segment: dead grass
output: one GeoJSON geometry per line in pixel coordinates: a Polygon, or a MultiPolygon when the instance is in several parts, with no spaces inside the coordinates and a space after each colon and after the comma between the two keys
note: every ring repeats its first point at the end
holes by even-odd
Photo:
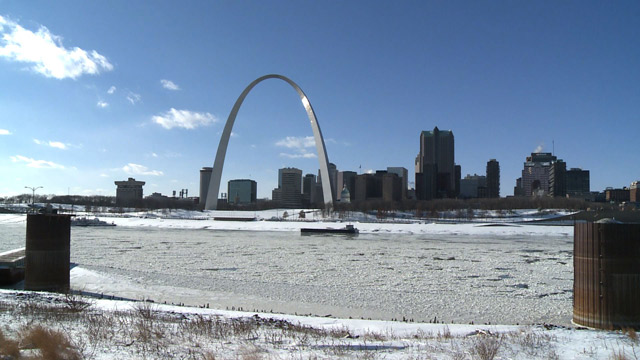
{"type": "Polygon", "coordinates": [[[482,360],[493,360],[497,355],[500,348],[502,344],[502,337],[498,336],[490,335],[486,335],[478,335],[473,341],[471,345],[470,352],[473,356],[475,358],[482,360]]]}
{"type": "MultiPolygon", "coordinates": [[[[168,312],[151,302],[140,302],[123,310],[106,310],[79,304],[92,302],[81,297],[69,299],[63,296],[26,294],[10,305],[0,303],[0,351],[0,359],[92,359],[99,353],[116,358],[157,358],[266,360],[283,358],[300,359],[328,358],[363,359],[383,359],[401,352],[402,357],[421,360],[446,358],[459,360],[466,359],[492,360],[497,358],[558,359],[556,352],[558,341],[552,333],[540,328],[526,328],[506,334],[496,334],[484,329],[465,335],[453,334],[445,324],[432,332],[418,330],[414,334],[400,336],[390,331],[355,333],[347,327],[319,328],[278,319],[261,317],[257,315],[240,318],[227,318],[219,315],[178,313],[168,312]]],[[[619,347],[612,346],[606,351],[615,351],[610,357],[617,360],[637,359],[636,350],[640,348],[635,331],[626,329],[620,336],[619,347]]],[[[596,350],[583,354],[592,357],[603,354],[596,350]]]]}
{"type": "Polygon", "coordinates": [[[634,328],[627,328],[623,329],[623,331],[627,336],[627,337],[635,343],[637,343],[639,340],[638,334],[634,328]]]}
{"type": "Polygon", "coordinates": [[[59,331],[45,328],[39,325],[35,325],[22,331],[21,341],[23,349],[35,349],[39,350],[40,356],[39,358],[49,360],[77,360],[81,359],[81,355],[65,334],[59,331]]]}
{"type": "Polygon", "coordinates": [[[11,340],[6,338],[0,329],[0,354],[2,357],[17,358],[20,356],[20,349],[17,341],[11,340]]]}
{"type": "Polygon", "coordinates": [[[68,310],[75,313],[84,311],[90,308],[93,304],[85,298],[71,292],[67,292],[63,301],[65,305],[68,310]]]}

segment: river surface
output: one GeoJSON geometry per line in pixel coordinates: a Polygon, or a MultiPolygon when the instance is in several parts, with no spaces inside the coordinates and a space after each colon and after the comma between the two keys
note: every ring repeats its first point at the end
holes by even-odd
{"type": "MultiPolygon", "coordinates": [[[[76,267],[72,272],[72,287],[85,291],[195,305],[207,304],[211,307],[341,317],[384,319],[410,319],[423,322],[514,324],[549,323],[568,325],[571,319],[573,273],[572,236],[552,233],[543,236],[515,235],[489,235],[361,234],[357,236],[302,235],[292,231],[227,231],[204,229],[176,229],[118,226],[93,228],[72,228],[71,261],[76,267]],[[80,268],[100,276],[97,280],[81,272],[76,273],[80,268]]],[[[25,224],[0,224],[0,252],[24,246],[25,224]]]]}

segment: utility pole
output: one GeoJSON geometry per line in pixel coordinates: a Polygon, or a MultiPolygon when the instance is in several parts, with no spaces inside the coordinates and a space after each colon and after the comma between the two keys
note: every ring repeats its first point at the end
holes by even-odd
{"type": "Polygon", "coordinates": [[[25,188],[33,190],[32,191],[32,206],[34,203],[35,195],[35,191],[40,188],[44,188],[42,186],[34,187],[25,186],[25,188]]]}

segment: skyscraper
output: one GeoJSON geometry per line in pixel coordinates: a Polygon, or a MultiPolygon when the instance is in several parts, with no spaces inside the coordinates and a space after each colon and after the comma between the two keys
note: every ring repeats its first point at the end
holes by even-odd
{"type": "Polygon", "coordinates": [[[387,167],[387,172],[390,173],[396,174],[401,179],[402,185],[401,194],[402,192],[401,199],[404,200],[407,198],[408,182],[408,171],[406,168],[402,167],[387,167]]]}
{"type": "Polygon", "coordinates": [[[583,170],[579,168],[572,168],[567,171],[567,181],[566,186],[567,194],[571,197],[577,197],[588,198],[590,194],[590,174],[589,170],[583,170]]]}
{"type": "Polygon", "coordinates": [[[522,178],[516,183],[519,188],[514,189],[514,195],[530,196],[535,195],[544,195],[549,194],[549,175],[551,166],[558,158],[550,153],[541,153],[531,153],[531,155],[526,158],[522,172],[522,178]]]}
{"type": "Polygon", "coordinates": [[[492,198],[496,198],[500,197],[500,169],[499,162],[495,159],[491,159],[487,162],[486,171],[486,179],[487,193],[487,197],[492,198]]]}
{"type": "Polygon", "coordinates": [[[567,176],[566,163],[560,159],[552,163],[549,174],[549,195],[553,197],[565,197],[567,193],[567,176]]]}
{"type": "Polygon", "coordinates": [[[454,153],[454,137],[452,131],[448,130],[439,130],[436,126],[433,131],[422,131],[420,137],[420,152],[416,159],[416,175],[415,179],[416,193],[417,200],[430,200],[436,198],[452,198],[457,196],[457,189],[459,186],[459,175],[457,175],[454,153]]]}
{"type": "Polygon", "coordinates": [[[204,203],[206,202],[208,191],[208,189],[211,177],[212,171],[212,167],[203,167],[200,171],[200,181],[199,196],[200,202],[204,208],[204,203]]]}
{"type": "Polygon", "coordinates": [[[274,199],[272,200],[276,201],[278,196],[283,207],[294,208],[302,206],[302,170],[295,168],[283,168],[279,169],[279,173],[278,177],[279,187],[272,192],[274,199]],[[277,196],[275,196],[276,192],[277,196]]]}
{"type": "Polygon", "coordinates": [[[133,178],[128,178],[128,181],[116,181],[114,182],[117,187],[116,192],[116,206],[135,206],[139,204],[142,200],[143,196],[143,185],[146,183],[143,181],[137,181],[133,178]]]}
{"type": "Polygon", "coordinates": [[[257,185],[256,181],[248,179],[238,179],[234,180],[228,180],[228,202],[231,204],[251,204],[256,202],[257,192],[257,185]]]}

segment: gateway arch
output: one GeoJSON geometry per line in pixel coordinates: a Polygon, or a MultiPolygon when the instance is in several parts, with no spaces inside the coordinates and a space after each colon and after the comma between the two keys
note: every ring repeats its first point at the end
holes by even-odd
{"type": "Polygon", "coordinates": [[[333,207],[333,198],[330,183],[328,168],[329,163],[323,137],[314,111],[307,97],[300,87],[290,79],[282,75],[274,74],[270,74],[261,77],[255,80],[247,86],[238,98],[233,107],[226,122],[219,144],[209,184],[205,206],[205,210],[213,210],[217,209],[217,203],[222,172],[227,149],[233,126],[238,112],[244,100],[251,90],[259,83],[268,79],[279,79],[284,81],[290,85],[296,90],[307,113],[313,131],[319,163],[325,207],[333,207]]]}

